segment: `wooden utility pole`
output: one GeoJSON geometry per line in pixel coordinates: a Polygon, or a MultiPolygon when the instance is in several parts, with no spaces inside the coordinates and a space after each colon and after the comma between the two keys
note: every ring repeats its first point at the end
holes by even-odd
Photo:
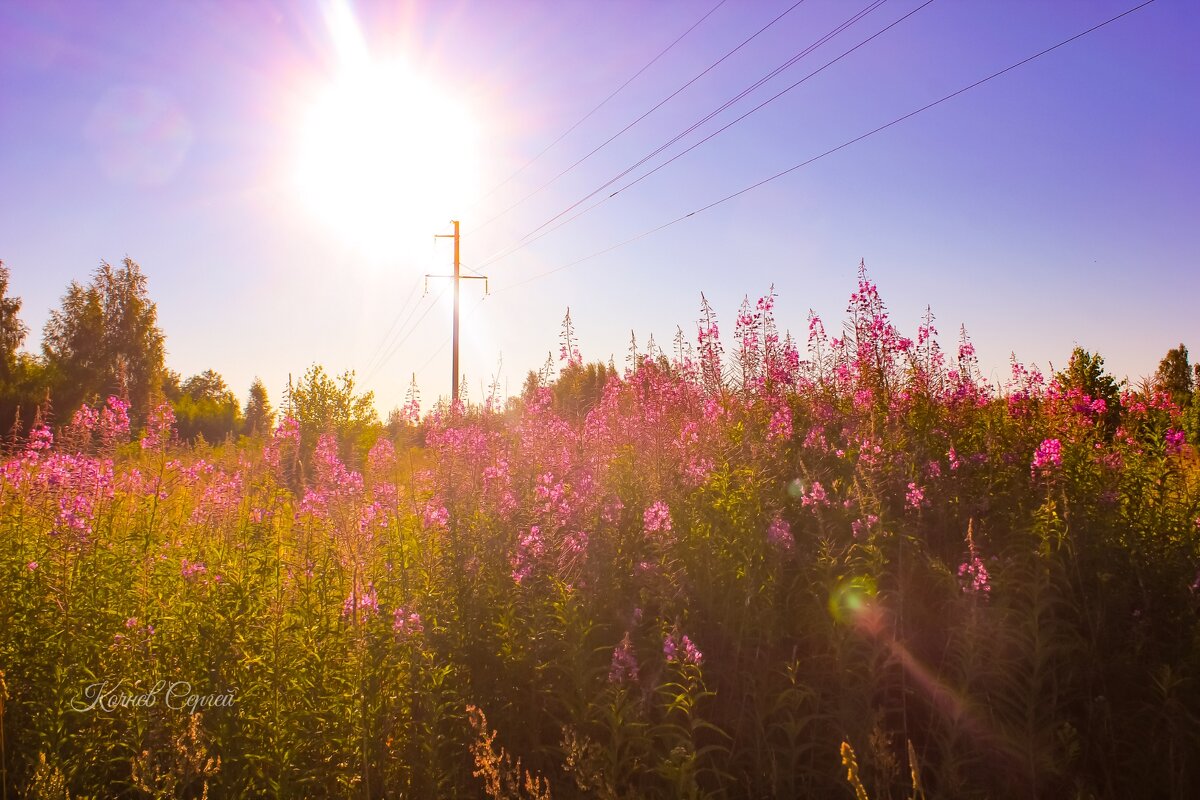
{"type": "Polygon", "coordinates": [[[487,276],[461,274],[460,247],[460,222],[452,219],[454,233],[435,235],[435,238],[454,238],[454,262],[452,275],[426,275],[426,286],[430,277],[439,278],[453,278],[453,304],[452,361],[452,388],[451,399],[452,405],[459,400],[459,346],[460,314],[460,280],[465,279],[481,279],[485,281],[485,295],[487,291],[487,276]]]}

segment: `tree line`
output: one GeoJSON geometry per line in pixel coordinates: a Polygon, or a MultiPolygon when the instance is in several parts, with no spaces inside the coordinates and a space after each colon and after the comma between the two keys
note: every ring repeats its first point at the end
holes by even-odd
{"type": "MultiPolygon", "coordinates": [[[[87,284],[72,281],[43,328],[40,353],[23,349],[31,331],[20,317],[22,300],[9,294],[9,269],[0,261],[0,430],[20,439],[35,424],[64,425],[83,404],[103,403],[111,395],[129,402],[133,426],[143,425],[149,412],[167,402],[173,410],[180,439],[215,443],[242,436],[254,437],[269,432],[277,419],[264,383],[255,377],[242,404],[217,371],[209,369],[186,378],[166,365],[165,336],[158,324],[156,304],[150,298],[147,276],[136,262],[127,257],[117,266],[102,260],[87,284]]],[[[314,430],[335,430],[346,442],[379,425],[371,394],[357,391],[352,372],[330,377],[320,365],[312,365],[284,396],[284,411],[314,430]]]]}
{"type": "MultiPolygon", "coordinates": [[[[242,404],[219,373],[210,369],[185,379],[165,365],[165,337],[158,325],[156,304],[150,299],[147,278],[138,264],[126,256],[118,267],[102,260],[86,285],[73,280],[43,329],[40,354],[22,350],[30,331],[20,318],[21,299],[8,294],[9,270],[0,261],[0,430],[20,438],[35,422],[66,423],[80,406],[116,396],[128,401],[133,424],[141,425],[149,412],[165,402],[172,406],[180,439],[216,443],[232,437],[261,435],[273,427],[276,415],[263,382],[255,377],[242,404]]],[[[298,420],[310,438],[317,431],[335,432],[350,456],[364,451],[385,428],[392,433],[415,422],[416,386],[411,387],[405,408],[393,410],[385,427],[378,419],[372,392],[359,392],[352,370],[333,376],[314,363],[283,397],[283,412],[298,420]]],[[[568,310],[564,323],[564,367],[555,375],[552,355],[541,371],[528,373],[524,394],[540,386],[549,386],[561,411],[573,417],[584,415],[598,400],[608,379],[618,373],[614,364],[584,364],[579,357],[568,310]]],[[[1153,376],[1142,380],[1139,390],[1166,392],[1183,411],[1188,438],[1200,442],[1200,362],[1191,364],[1187,347],[1182,343],[1166,352],[1153,376]]],[[[1119,412],[1118,395],[1125,385],[1106,372],[1103,357],[1076,346],[1066,367],[1054,376],[1058,384],[1106,401],[1109,426],[1115,426],[1119,412]]]]}

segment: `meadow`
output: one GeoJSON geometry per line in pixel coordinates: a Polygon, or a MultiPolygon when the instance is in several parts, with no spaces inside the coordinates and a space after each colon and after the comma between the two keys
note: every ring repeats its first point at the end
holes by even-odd
{"type": "Polygon", "coordinates": [[[559,364],[510,402],[441,405],[370,436],[340,437],[284,417],[270,433],[217,443],[179,441],[166,405],[135,426],[125,399],[104,397],[11,443],[0,470],[0,752],[5,798],[127,797],[988,798],[1190,798],[1200,790],[1200,471],[1181,407],[1154,387],[1118,388],[1085,369],[1050,376],[1016,362],[1003,386],[984,381],[966,335],[944,349],[929,315],[909,339],[893,324],[873,282],[863,273],[835,336],[814,316],[803,344],[777,331],[771,294],[741,309],[726,352],[714,313],[705,305],[694,337],[678,336],[672,351],[633,352],[622,370],[585,365],[568,327],[559,364]]]}

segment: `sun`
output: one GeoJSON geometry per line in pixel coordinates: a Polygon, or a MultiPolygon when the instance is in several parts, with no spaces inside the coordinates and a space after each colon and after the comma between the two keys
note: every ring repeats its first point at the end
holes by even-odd
{"type": "Polygon", "coordinates": [[[348,60],[330,82],[316,93],[301,124],[296,171],[296,186],[303,203],[318,221],[332,229],[345,243],[361,253],[378,258],[402,257],[429,251],[428,241],[469,203],[477,190],[477,127],[471,115],[449,95],[397,62],[381,62],[360,58],[348,60]]]}

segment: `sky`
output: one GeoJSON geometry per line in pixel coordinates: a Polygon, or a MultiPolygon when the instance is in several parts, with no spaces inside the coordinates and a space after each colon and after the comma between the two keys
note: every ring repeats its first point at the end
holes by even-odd
{"type": "Polygon", "coordinates": [[[836,329],[863,260],[901,330],[911,336],[928,305],[949,348],[964,324],[992,381],[1006,379],[1010,354],[1029,364],[1063,366],[1076,344],[1103,355],[1111,372],[1135,381],[1152,373],[1167,349],[1183,342],[1200,356],[1200,6],[1190,0],[1161,0],[928,110],[699,214],[659,227],[867,133],[1123,12],[1138,0],[886,0],[586,2],[333,2],[0,1],[0,252],[37,352],[42,326],[72,280],[85,281],[102,260],[134,259],[148,276],[171,367],[184,377],[215,368],[242,399],[258,375],[277,403],[287,382],[316,362],[333,374],[352,369],[383,415],[401,402],[414,373],[425,405],[450,391],[450,297],[444,276],[453,268],[450,219],[461,220],[463,272],[489,278],[462,282],[462,370],[471,400],[493,382],[510,395],[559,347],[560,321],[569,307],[585,359],[623,362],[631,334],[669,348],[678,324],[693,340],[702,291],[730,335],[739,303],[775,290],[778,324],[804,338],[810,308],[836,329]],[[617,190],[798,81],[796,86],[623,192],[617,190]],[[724,104],[791,59],[795,62],[712,117],[724,104]]]}

